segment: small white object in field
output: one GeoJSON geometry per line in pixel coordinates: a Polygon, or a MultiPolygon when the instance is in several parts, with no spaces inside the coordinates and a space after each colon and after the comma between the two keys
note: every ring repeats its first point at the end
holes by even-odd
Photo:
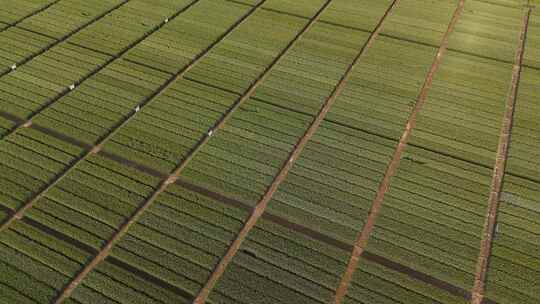
{"type": "Polygon", "coordinates": [[[11,70],[15,70],[17,67],[16,63],[15,65],[14,63],[11,67],[11,70]]]}
{"type": "Polygon", "coordinates": [[[164,22],[167,23],[169,22],[169,19],[167,17],[164,22]]]}
{"type": "Polygon", "coordinates": [[[74,90],[75,88],[75,84],[73,84],[69,86],[69,88],[70,90],[74,90]]]}
{"type": "Polygon", "coordinates": [[[138,106],[135,108],[135,112],[139,112],[140,110],[140,106],[138,106]]]}
{"type": "Polygon", "coordinates": [[[208,136],[210,136],[210,138],[213,134],[213,130],[211,130],[208,132],[208,136]]]}
{"type": "Polygon", "coordinates": [[[498,234],[499,232],[499,224],[496,224],[495,226],[495,230],[498,234]]]}

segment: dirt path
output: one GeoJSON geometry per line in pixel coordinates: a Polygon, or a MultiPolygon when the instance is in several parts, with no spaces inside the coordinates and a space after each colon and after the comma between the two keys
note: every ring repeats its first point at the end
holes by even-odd
{"type": "Polygon", "coordinates": [[[488,202],[488,208],[485,221],[482,240],[480,246],[480,252],[476,266],[475,281],[472,291],[472,304],[482,304],[484,299],[486,278],[489,264],[489,258],[491,254],[492,242],[496,232],[497,216],[502,185],[506,167],[506,163],[510,141],[518,89],[522,66],[523,58],[531,8],[527,8],[525,12],[517,51],[515,61],[512,72],[512,79],[510,93],[508,97],[500,135],[498,149],[492,178],[490,195],[488,202]]]}

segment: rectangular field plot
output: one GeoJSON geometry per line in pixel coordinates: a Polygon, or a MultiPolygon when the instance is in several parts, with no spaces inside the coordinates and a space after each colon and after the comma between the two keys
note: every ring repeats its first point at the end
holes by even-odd
{"type": "Polygon", "coordinates": [[[410,141],[412,145],[424,147],[431,150],[492,168],[495,161],[500,131],[512,74],[512,65],[450,51],[444,58],[438,71],[435,76],[425,104],[419,114],[417,123],[410,141]]]}
{"type": "Polygon", "coordinates": [[[382,30],[382,34],[395,38],[434,46],[435,47],[439,46],[443,36],[447,29],[458,1],[449,0],[439,1],[407,0],[401,0],[395,9],[389,16],[382,30]]]}
{"type": "Polygon", "coordinates": [[[363,31],[373,31],[379,22],[384,13],[388,10],[392,2],[391,0],[362,0],[353,2],[346,0],[333,0],[325,13],[321,17],[321,21],[327,23],[348,28],[357,29],[363,31]]]}
{"type": "Polygon", "coordinates": [[[450,49],[473,55],[513,63],[519,40],[525,11],[521,6],[515,7],[509,6],[497,5],[488,1],[465,1],[465,6],[462,17],[456,26],[455,31],[450,38],[450,49]]]}
{"type": "Polygon", "coordinates": [[[400,138],[405,128],[406,123],[415,104],[436,53],[436,49],[428,46],[419,45],[390,38],[379,36],[355,68],[342,93],[338,97],[335,104],[330,110],[326,118],[327,121],[343,125],[396,140],[400,138]]]}

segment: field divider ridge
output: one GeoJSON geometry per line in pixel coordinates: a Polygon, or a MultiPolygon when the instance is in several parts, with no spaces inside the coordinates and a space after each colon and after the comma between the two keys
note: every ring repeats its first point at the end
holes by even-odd
{"type": "MultiPolygon", "coordinates": [[[[399,2],[399,0],[394,0],[390,5],[379,21],[376,27],[362,47],[345,72],[331,94],[327,99],[300,140],[296,143],[295,147],[283,165],[280,171],[275,177],[263,196],[252,210],[250,216],[225,254],[213,271],[207,282],[198,295],[192,304],[201,304],[205,303],[212,289],[225,271],[227,267],[239,250],[241,245],[251,230],[256,224],[259,219],[263,216],[268,204],[280,185],[286,178],[295,161],[300,155],[306,145],[322,123],[328,112],[336,100],[343,90],[353,70],[356,65],[371,46],[382,29],[383,22],[393,9],[399,2]]],[[[326,2],[321,10],[310,23],[310,25],[316,22],[326,7],[330,4],[331,0],[326,2]]]]}
{"type": "MultiPolygon", "coordinates": [[[[59,39],[55,38],[55,40],[52,44],[33,54],[18,62],[14,62],[14,66],[18,68],[19,67],[27,63],[58,45],[63,42],[64,42],[74,35],[83,30],[89,26],[100,20],[114,11],[120,8],[130,2],[132,0],[122,0],[122,1],[108,10],[97,16],[85,23],[70,32],[59,39]]],[[[0,78],[16,70],[12,68],[0,74],[0,78]]]]}
{"type": "Polygon", "coordinates": [[[0,30],[0,33],[5,31],[13,27],[15,27],[20,23],[26,20],[27,19],[32,17],[46,10],[61,1],[62,0],[54,0],[38,9],[24,16],[12,23],[5,23],[9,25],[7,27],[0,30]]]}
{"type": "Polygon", "coordinates": [[[532,10],[529,5],[525,10],[514,64],[512,70],[511,86],[507,99],[505,112],[503,118],[500,134],[496,158],[494,166],[486,215],[480,246],[480,251],[476,266],[474,285],[472,290],[471,304],[484,304],[485,286],[492,246],[493,239],[496,232],[498,208],[500,203],[500,194],[501,194],[511,136],[514,115],[518,92],[526,41],[530,15],[532,10]]]}
{"type": "Polygon", "coordinates": [[[33,111],[29,117],[24,122],[17,124],[13,127],[0,138],[2,140],[22,129],[31,126],[33,118],[34,118],[47,109],[52,106],[63,97],[67,95],[85,81],[94,76],[118,60],[123,59],[122,57],[133,48],[161,29],[166,24],[177,17],[200,1],[201,0],[192,0],[190,3],[161,22],[142,36],[128,45],[118,53],[113,55],[109,54],[110,58],[98,66],[80,79],[66,87],[65,89],[39,107],[37,110],[33,111]]]}
{"type": "Polygon", "coordinates": [[[413,130],[416,124],[417,117],[427,98],[428,92],[432,84],[434,75],[437,71],[448,46],[448,40],[464,9],[465,0],[460,0],[444,35],[436,55],[419,94],[414,108],[409,117],[402,135],[397,146],[392,159],[387,168],[371,206],[367,220],[357,238],[349,261],[336,292],[333,304],[340,304],[345,297],[354,273],[358,266],[361,257],[364,252],[382,205],[385,195],[389,188],[391,180],[399,167],[401,158],[413,130]]]}

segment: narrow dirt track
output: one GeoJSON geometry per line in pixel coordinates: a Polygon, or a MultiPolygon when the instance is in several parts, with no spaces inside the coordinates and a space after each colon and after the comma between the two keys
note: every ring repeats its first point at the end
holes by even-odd
{"type": "Polygon", "coordinates": [[[488,208],[485,221],[482,240],[480,246],[480,252],[476,267],[474,286],[471,293],[472,295],[471,304],[482,304],[484,300],[486,278],[489,264],[493,239],[496,232],[497,216],[501,191],[505,172],[510,142],[515,108],[524,53],[531,8],[526,9],[523,19],[522,29],[520,33],[519,44],[516,53],[515,62],[513,66],[511,87],[507,100],[505,113],[503,119],[499,141],[497,154],[492,176],[491,189],[488,202],[488,208]]]}
{"type": "Polygon", "coordinates": [[[411,135],[412,131],[415,126],[417,117],[424,104],[434,76],[438,69],[448,45],[448,39],[460,17],[464,7],[465,0],[460,0],[445,34],[442,41],[419,95],[414,109],[409,118],[404,131],[391,161],[386,171],[375,198],[372,204],[369,215],[363,228],[357,239],[348,264],[341,281],[336,291],[334,303],[339,304],[343,301],[360,259],[367,245],[370,236],[372,232],[386,193],[389,187],[391,179],[395,174],[399,166],[402,154],[411,135]]]}

